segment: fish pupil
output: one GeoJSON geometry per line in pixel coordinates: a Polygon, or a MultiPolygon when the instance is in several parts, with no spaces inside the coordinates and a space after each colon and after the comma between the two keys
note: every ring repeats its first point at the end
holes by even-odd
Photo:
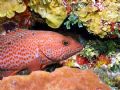
{"type": "Polygon", "coordinates": [[[69,42],[64,40],[63,43],[64,46],[68,46],[69,44],[69,42]]]}

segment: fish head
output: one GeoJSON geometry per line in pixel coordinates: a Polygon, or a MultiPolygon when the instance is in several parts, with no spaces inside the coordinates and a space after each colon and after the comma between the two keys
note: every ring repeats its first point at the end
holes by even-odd
{"type": "Polygon", "coordinates": [[[61,34],[53,32],[49,32],[49,34],[47,34],[47,38],[45,38],[44,43],[40,46],[40,50],[43,52],[46,57],[52,61],[58,61],[65,60],[70,57],[77,53],[78,52],[80,52],[82,50],[83,46],[78,42],[70,37],[65,36],[61,34]]]}

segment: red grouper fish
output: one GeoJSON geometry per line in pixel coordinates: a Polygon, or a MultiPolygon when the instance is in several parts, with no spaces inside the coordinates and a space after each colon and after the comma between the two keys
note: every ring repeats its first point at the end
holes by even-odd
{"type": "Polygon", "coordinates": [[[26,68],[31,71],[33,71],[41,69],[45,66],[59,61],[64,60],[68,58],[73,55],[82,50],[82,48],[83,48],[81,44],[69,37],[64,36],[58,33],[50,31],[39,31],[21,30],[15,30],[17,31],[12,31],[5,35],[0,35],[0,70],[2,70],[0,73],[0,77],[2,77],[16,74],[19,71],[26,68]]]}

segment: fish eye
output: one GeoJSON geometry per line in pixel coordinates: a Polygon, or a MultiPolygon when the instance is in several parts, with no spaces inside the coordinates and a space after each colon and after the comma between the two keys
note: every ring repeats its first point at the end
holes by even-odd
{"type": "Polygon", "coordinates": [[[69,44],[69,42],[65,40],[62,41],[62,42],[64,46],[68,46],[69,44]]]}

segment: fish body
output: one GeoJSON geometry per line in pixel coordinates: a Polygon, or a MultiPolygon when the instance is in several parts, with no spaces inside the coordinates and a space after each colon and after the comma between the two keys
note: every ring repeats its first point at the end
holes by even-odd
{"type": "MultiPolygon", "coordinates": [[[[26,68],[32,71],[41,69],[45,66],[53,63],[58,62],[62,60],[64,60],[75,54],[81,50],[82,49],[82,45],[71,38],[69,37],[64,36],[58,33],[50,31],[39,31],[21,30],[15,30],[17,31],[12,31],[5,35],[0,35],[0,69],[3,70],[14,72],[15,71],[19,71],[26,68]]],[[[1,73],[0,76],[9,76],[9,74],[5,74],[1,73]]]]}

